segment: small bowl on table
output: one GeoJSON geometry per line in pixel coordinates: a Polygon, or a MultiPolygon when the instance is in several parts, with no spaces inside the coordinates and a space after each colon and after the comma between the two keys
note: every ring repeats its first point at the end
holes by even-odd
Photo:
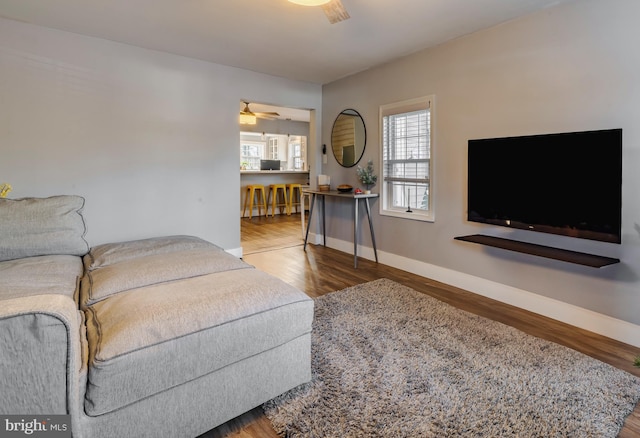
{"type": "Polygon", "coordinates": [[[345,184],[340,184],[342,185],[337,186],[337,190],[342,193],[348,193],[352,191],[353,189],[353,187],[349,185],[345,184]]]}

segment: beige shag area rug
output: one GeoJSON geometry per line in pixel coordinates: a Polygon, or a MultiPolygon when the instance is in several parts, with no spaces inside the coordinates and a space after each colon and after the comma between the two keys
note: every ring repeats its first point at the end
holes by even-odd
{"type": "Polygon", "coordinates": [[[387,279],[381,279],[317,298],[312,343],[312,381],[264,404],[265,413],[282,436],[312,438],[387,437],[616,437],[625,421],[640,399],[640,379],[630,374],[570,349],[526,334],[509,326],[463,311],[387,279]]]}

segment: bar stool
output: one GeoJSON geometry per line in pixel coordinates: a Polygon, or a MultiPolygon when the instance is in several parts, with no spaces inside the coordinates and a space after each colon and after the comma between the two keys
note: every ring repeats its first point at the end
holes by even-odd
{"type": "Polygon", "coordinates": [[[271,204],[272,217],[276,216],[275,215],[275,210],[278,206],[280,210],[281,215],[284,207],[284,211],[288,213],[290,209],[287,200],[286,184],[270,184],[269,187],[268,204],[271,204]],[[279,200],[279,195],[281,196],[279,200]]]}
{"type": "Polygon", "coordinates": [[[246,207],[247,209],[247,203],[249,203],[249,218],[253,217],[252,216],[254,204],[254,199],[256,200],[256,204],[258,208],[259,217],[261,214],[261,208],[265,208],[265,215],[268,214],[266,198],[264,185],[258,184],[253,184],[251,185],[247,185],[246,189],[243,212],[242,216],[245,217],[246,207]]]}
{"type": "MultiPolygon", "coordinates": [[[[307,223],[305,219],[305,210],[309,210],[311,201],[311,193],[303,191],[300,197],[300,212],[301,216],[302,234],[302,238],[304,239],[306,235],[306,227],[307,223]]],[[[308,185],[304,185],[303,188],[308,189],[311,187],[308,185]]]]}
{"type": "Polygon", "coordinates": [[[296,207],[296,213],[298,213],[298,207],[301,205],[300,202],[302,195],[302,185],[298,183],[291,183],[287,184],[287,188],[289,196],[288,204],[288,210],[287,215],[290,215],[294,206],[296,207]],[[297,194],[294,194],[296,190],[297,190],[297,194]]]}

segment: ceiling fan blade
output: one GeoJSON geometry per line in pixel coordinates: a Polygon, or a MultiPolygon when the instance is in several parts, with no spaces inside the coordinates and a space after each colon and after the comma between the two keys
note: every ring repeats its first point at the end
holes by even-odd
{"type": "Polygon", "coordinates": [[[244,105],[244,109],[240,111],[240,115],[251,116],[263,119],[274,120],[281,115],[277,112],[272,111],[272,112],[267,111],[263,112],[257,111],[255,112],[251,110],[249,106],[249,102],[243,101],[244,105]]]}
{"type": "Polygon", "coordinates": [[[278,118],[279,114],[275,112],[258,112],[254,113],[256,117],[267,120],[274,120],[278,118]]]}
{"type": "Polygon", "coordinates": [[[328,3],[322,5],[323,10],[328,19],[331,24],[334,24],[345,20],[350,18],[350,16],[343,5],[341,0],[332,0],[328,3]]]}

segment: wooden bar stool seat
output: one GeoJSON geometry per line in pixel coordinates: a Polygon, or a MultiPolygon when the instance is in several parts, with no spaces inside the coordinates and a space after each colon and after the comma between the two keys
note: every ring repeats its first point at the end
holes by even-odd
{"type": "Polygon", "coordinates": [[[247,204],[249,204],[249,218],[253,217],[252,216],[254,205],[254,200],[258,208],[258,215],[261,216],[261,209],[264,208],[265,210],[265,216],[268,214],[266,197],[264,185],[258,184],[254,184],[250,185],[246,185],[246,189],[243,212],[242,216],[245,217],[245,213],[247,208],[247,204]]]}
{"type": "Polygon", "coordinates": [[[296,213],[298,213],[298,209],[300,205],[300,201],[302,196],[302,185],[298,183],[291,183],[287,184],[288,196],[289,196],[288,201],[288,208],[287,215],[291,215],[294,205],[296,209],[296,213]]]}
{"type": "Polygon", "coordinates": [[[275,217],[275,211],[278,206],[281,215],[284,210],[288,215],[289,209],[290,211],[287,199],[287,194],[286,190],[287,188],[285,184],[270,184],[269,189],[268,202],[271,206],[272,217],[275,217]]]}

